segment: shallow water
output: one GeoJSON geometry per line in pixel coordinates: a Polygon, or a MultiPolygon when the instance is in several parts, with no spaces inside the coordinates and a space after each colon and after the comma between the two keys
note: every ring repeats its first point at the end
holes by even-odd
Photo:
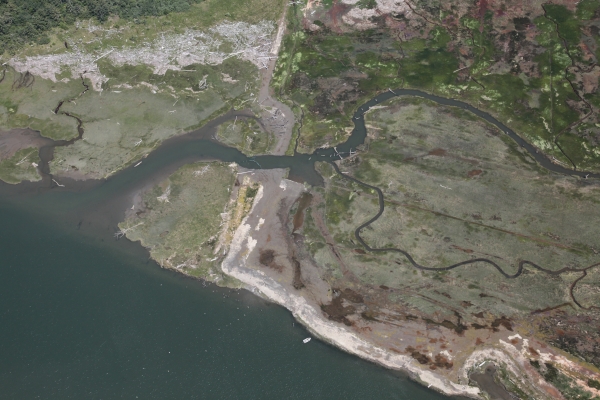
{"type": "MultiPolygon", "coordinates": [[[[185,163],[202,159],[218,159],[250,168],[290,168],[291,177],[313,184],[322,182],[313,167],[314,161],[331,160],[357,147],[365,138],[363,114],[368,108],[395,96],[387,91],[359,108],[355,116],[356,128],[348,141],[334,149],[321,149],[311,155],[247,157],[238,151],[209,140],[217,124],[234,115],[225,116],[195,132],[166,141],[136,168],[130,167],[105,181],[79,182],[64,179],[65,188],[53,188],[48,178],[41,183],[0,186],[0,391],[2,398],[86,399],[101,398],[343,398],[438,399],[446,398],[409,381],[401,375],[356,358],[315,340],[305,345],[301,342],[308,334],[285,309],[265,302],[248,292],[219,289],[159,268],[140,245],[113,238],[117,223],[122,220],[135,192],[160,181],[185,163]]],[[[551,163],[497,120],[464,103],[410,90],[395,90],[397,94],[423,97],[445,104],[464,108],[489,121],[515,139],[544,167],[560,173],[583,176],[583,172],[566,170],[551,163]]]]}
{"type": "Polygon", "coordinates": [[[212,398],[277,398],[341,398],[440,399],[445,398],[408,380],[401,375],[361,360],[315,340],[305,345],[301,340],[309,335],[285,309],[268,303],[248,292],[216,288],[159,268],[139,245],[123,240],[115,242],[110,232],[85,234],[85,227],[50,213],[43,214],[31,209],[3,202],[0,206],[0,388],[2,399],[42,398],[47,399],[153,398],[157,399],[212,398]]]}

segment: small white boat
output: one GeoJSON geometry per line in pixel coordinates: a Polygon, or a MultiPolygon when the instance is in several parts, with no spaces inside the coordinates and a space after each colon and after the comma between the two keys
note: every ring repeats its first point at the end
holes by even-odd
{"type": "Polygon", "coordinates": [[[138,166],[143,162],[142,161],[138,162],[138,163],[134,165],[134,168],[138,166]]]}
{"type": "Polygon", "coordinates": [[[309,337],[304,339],[303,338],[303,343],[305,344],[311,341],[311,338],[309,337]]]}

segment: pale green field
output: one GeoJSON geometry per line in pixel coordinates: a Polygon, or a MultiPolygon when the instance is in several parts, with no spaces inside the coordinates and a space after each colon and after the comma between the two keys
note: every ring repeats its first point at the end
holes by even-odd
{"type": "Polygon", "coordinates": [[[42,180],[36,168],[32,163],[39,164],[40,161],[37,148],[26,148],[17,151],[15,154],[8,158],[0,160],[0,180],[8,183],[15,184],[25,180],[30,181],[37,181],[42,180]]]}
{"type": "Polygon", "coordinates": [[[275,143],[275,139],[272,134],[266,131],[255,121],[251,119],[239,119],[225,124],[220,125],[217,132],[217,139],[225,145],[235,147],[247,155],[251,155],[268,154],[275,143]]]}
{"type": "Polygon", "coordinates": [[[143,246],[148,248],[153,259],[166,268],[176,269],[189,275],[211,280],[222,279],[219,267],[218,256],[213,253],[221,227],[223,213],[228,202],[231,188],[235,180],[235,171],[229,166],[223,163],[199,163],[186,165],[143,195],[145,211],[118,224],[122,230],[131,229],[126,232],[127,238],[133,241],[140,240],[143,246]]]}
{"type": "Polygon", "coordinates": [[[70,80],[66,82],[55,82],[37,77],[33,78],[33,83],[28,87],[19,87],[15,83],[22,75],[7,67],[5,79],[0,83],[0,129],[21,128],[29,128],[40,131],[42,135],[56,140],[73,138],[77,136],[77,124],[75,120],[66,116],[53,114],[60,101],[74,98],[85,89],[80,80],[70,80]]]}
{"type": "Polygon", "coordinates": [[[168,138],[197,128],[210,119],[226,111],[243,98],[249,97],[256,84],[256,67],[248,62],[230,58],[223,64],[216,66],[195,65],[187,67],[186,71],[168,71],[164,76],[154,75],[148,67],[142,66],[117,68],[106,65],[104,70],[111,79],[103,92],[88,91],[74,102],[64,103],[62,110],[82,119],[85,131],[83,139],[69,146],[56,149],[54,161],[50,165],[52,173],[60,174],[64,171],[75,171],[88,178],[100,178],[105,177],[138,160],[168,138]],[[192,91],[192,86],[206,76],[207,89],[192,91]],[[223,80],[223,72],[234,78],[235,82],[223,80]],[[128,82],[133,87],[124,89],[119,86],[128,82]]]}
{"type": "MultiPolygon", "coordinates": [[[[77,124],[74,118],[53,112],[61,100],[65,100],[60,112],[67,112],[82,119],[85,132],[83,139],[69,146],[56,148],[54,161],[50,165],[53,174],[77,171],[78,176],[89,178],[100,178],[105,177],[138,160],[167,138],[195,129],[207,121],[250,97],[257,84],[257,69],[252,63],[231,58],[216,66],[195,65],[182,72],[168,71],[164,76],[154,75],[148,67],[143,66],[118,68],[105,64],[102,71],[112,78],[102,93],[89,90],[78,98],[84,87],[79,79],[66,82],[56,82],[36,77],[28,87],[15,88],[13,84],[21,75],[9,68],[5,79],[0,85],[0,129],[27,127],[40,131],[42,135],[56,140],[77,137],[77,124]],[[204,90],[191,88],[205,77],[207,86],[204,90]],[[128,82],[133,87],[124,89],[119,86],[128,82]]],[[[258,146],[257,151],[262,151],[263,147],[258,146]]],[[[262,141],[267,144],[267,136],[262,141]]]]}
{"type": "MultiPolygon", "coordinates": [[[[529,260],[546,269],[581,268],[600,262],[599,225],[593,222],[600,218],[600,187],[597,183],[553,174],[541,169],[512,142],[493,128],[459,110],[436,106],[421,100],[410,101],[397,99],[384,104],[389,107],[369,113],[366,118],[372,138],[368,151],[360,156],[360,163],[345,162],[341,168],[361,180],[382,189],[385,195],[385,211],[377,221],[362,231],[362,236],[373,248],[394,247],[408,251],[418,264],[429,267],[443,267],[474,258],[485,258],[494,261],[509,274],[513,274],[521,260],[529,260]]],[[[391,252],[358,254],[352,249],[363,249],[354,237],[354,229],[378,212],[376,192],[337,176],[329,165],[320,165],[327,184],[324,212],[329,230],[342,250],[347,267],[364,283],[405,289],[420,296],[399,296],[398,300],[426,312],[434,312],[437,306],[423,296],[459,309],[466,308],[471,312],[488,311],[496,315],[507,315],[549,307],[571,301],[568,291],[570,284],[583,274],[573,273],[552,276],[530,268],[516,279],[506,279],[489,264],[475,263],[448,271],[434,272],[417,270],[400,254],[391,252]]],[[[600,294],[593,282],[597,282],[598,272],[592,269],[575,292],[588,305],[600,302],[600,294]]],[[[312,229],[313,250],[319,262],[329,265],[329,249],[318,244],[324,240],[312,229]]],[[[339,278],[340,272],[331,271],[332,277],[339,278]]]]}

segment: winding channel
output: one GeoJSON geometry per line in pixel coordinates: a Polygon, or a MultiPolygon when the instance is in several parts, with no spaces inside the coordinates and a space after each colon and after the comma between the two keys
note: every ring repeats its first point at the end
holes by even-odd
{"type": "MultiPolygon", "coordinates": [[[[415,268],[426,271],[445,271],[480,262],[493,266],[502,275],[509,280],[519,277],[527,266],[551,275],[558,275],[569,272],[579,272],[583,274],[570,285],[569,293],[572,300],[578,307],[587,310],[600,308],[596,306],[585,307],[575,297],[573,291],[578,282],[587,275],[587,271],[595,267],[600,266],[600,262],[596,263],[584,268],[575,268],[567,267],[557,270],[549,270],[527,260],[520,260],[517,271],[513,274],[509,274],[503,270],[501,266],[488,258],[478,258],[467,260],[444,267],[431,267],[420,265],[407,251],[397,248],[390,247],[382,248],[372,248],[361,236],[361,231],[374,222],[383,214],[385,206],[384,194],[380,188],[370,185],[342,172],[336,163],[329,161],[337,173],[344,179],[349,180],[376,191],[378,196],[379,210],[376,215],[356,228],[354,232],[356,238],[365,249],[371,252],[394,252],[402,254],[415,268]]],[[[422,97],[440,104],[462,108],[474,114],[492,124],[509,136],[518,144],[529,152],[543,168],[566,175],[581,177],[585,179],[591,178],[600,178],[600,174],[570,170],[555,164],[537,150],[513,131],[487,113],[477,109],[464,102],[432,95],[417,90],[397,89],[379,95],[358,109],[353,118],[355,125],[355,131],[366,132],[364,115],[371,107],[394,97],[409,96],[422,97]]],[[[347,150],[342,146],[338,146],[342,151],[347,150]]]]}
{"type": "Polygon", "coordinates": [[[486,258],[471,259],[445,267],[429,267],[418,264],[407,251],[396,248],[374,248],[368,245],[361,236],[361,231],[379,218],[384,212],[384,195],[380,189],[341,172],[333,160],[347,158],[353,150],[364,143],[367,133],[364,116],[369,109],[395,97],[420,97],[442,105],[464,109],[492,124],[511,138],[534,158],[540,166],[552,172],[584,179],[599,179],[600,174],[568,169],[554,163],[536,148],[489,114],[461,101],[433,95],[422,91],[410,89],[395,89],[381,93],[358,108],[353,116],[354,128],[347,141],[332,148],[318,149],[311,154],[296,153],[292,156],[267,155],[250,157],[236,149],[217,142],[214,138],[217,126],[236,117],[256,118],[249,110],[234,110],[211,121],[198,130],[165,140],[157,149],[150,153],[139,167],[129,166],[106,180],[84,181],[78,182],[66,179],[67,188],[55,186],[47,164],[53,157],[54,148],[71,144],[82,137],[83,129],[81,120],[60,110],[60,102],[55,111],[77,119],[78,125],[78,137],[67,141],[56,141],[40,148],[40,173],[43,179],[41,184],[26,182],[16,185],[0,184],[3,193],[19,193],[47,191],[62,192],[79,191],[79,202],[91,201],[96,204],[105,202],[104,210],[113,209],[112,223],[116,224],[121,221],[123,210],[119,206],[130,193],[150,184],[156,184],[159,178],[171,173],[184,164],[196,161],[209,159],[236,163],[244,168],[257,169],[290,168],[289,177],[317,186],[323,185],[323,179],[314,168],[315,163],[321,161],[330,162],[340,176],[376,191],[378,195],[379,209],[376,215],[355,229],[355,237],[366,250],[373,252],[394,252],[402,254],[415,268],[427,271],[445,271],[479,262],[491,265],[507,279],[514,279],[521,275],[527,266],[551,275],[557,275],[569,272],[578,272],[583,274],[571,284],[570,295],[574,303],[582,309],[600,309],[596,306],[584,307],[575,297],[573,291],[576,284],[586,276],[588,270],[600,265],[597,263],[581,269],[566,267],[555,271],[544,268],[530,261],[524,260],[519,262],[517,271],[513,274],[507,273],[500,265],[486,258]]]}

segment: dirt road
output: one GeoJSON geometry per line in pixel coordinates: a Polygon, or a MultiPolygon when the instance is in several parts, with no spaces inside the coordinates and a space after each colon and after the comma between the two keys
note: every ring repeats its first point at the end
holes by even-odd
{"type": "Polygon", "coordinates": [[[286,5],[282,15],[278,22],[278,28],[276,36],[271,49],[269,60],[265,69],[261,70],[261,84],[257,100],[263,109],[261,119],[266,128],[272,132],[276,137],[277,142],[272,153],[274,155],[284,155],[289,146],[292,136],[292,132],[295,120],[292,110],[286,105],[277,100],[273,95],[270,89],[270,84],[277,60],[279,51],[281,47],[283,36],[285,32],[285,18],[288,6],[286,5]]]}

